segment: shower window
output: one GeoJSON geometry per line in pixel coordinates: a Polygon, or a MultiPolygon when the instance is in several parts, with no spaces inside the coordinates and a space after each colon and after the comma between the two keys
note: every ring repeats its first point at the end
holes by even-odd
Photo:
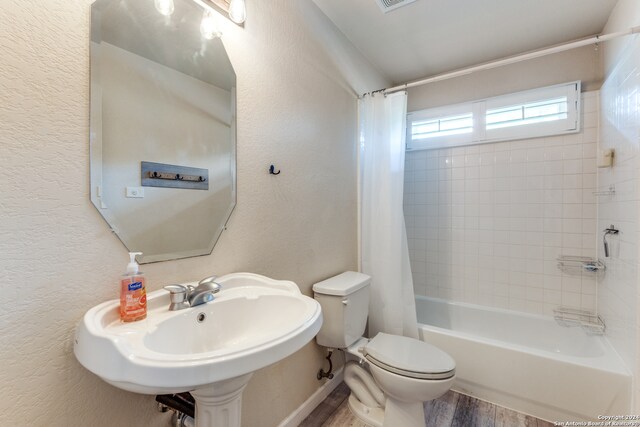
{"type": "Polygon", "coordinates": [[[567,118],[567,96],[558,98],[545,100],[537,102],[494,109],[486,111],[486,129],[489,130],[531,124],[550,121],[563,120],[567,118]]]}
{"type": "Polygon", "coordinates": [[[413,140],[417,140],[438,137],[471,133],[473,129],[472,113],[457,115],[432,119],[414,121],[411,130],[413,140]]]}
{"type": "Polygon", "coordinates": [[[407,123],[407,149],[412,150],[457,146],[574,133],[579,131],[579,119],[580,81],[536,89],[467,103],[429,109],[409,113],[407,123]]]}
{"type": "Polygon", "coordinates": [[[472,103],[467,103],[450,106],[435,108],[409,114],[407,123],[408,129],[408,136],[407,141],[408,145],[431,147],[435,145],[440,146],[449,146],[462,145],[471,140],[474,129],[474,115],[472,103]]]}

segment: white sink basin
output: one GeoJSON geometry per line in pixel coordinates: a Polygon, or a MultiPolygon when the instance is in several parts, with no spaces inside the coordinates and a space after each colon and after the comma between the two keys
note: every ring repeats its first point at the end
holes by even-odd
{"type": "MultiPolygon", "coordinates": [[[[155,330],[147,332],[136,345],[154,352],[172,355],[193,355],[200,359],[204,353],[208,356],[223,356],[228,359],[231,355],[239,357],[247,350],[260,348],[264,351],[281,338],[289,337],[291,333],[306,325],[315,312],[315,307],[299,295],[255,295],[255,289],[252,297],[243,296],[232,298],[219,298],[216,303],[203,305],[186,311],[180,315],[158,320],[155,330]],[[206,315],[203,321],[198,321],[198,316],[206,315]]],[[[229,296],[221,292],[220,297],[229,296]]]]}
{"type": "MultiPolygon", "coordinates": [[[[254,371],[274,363],[296,352],[316,335],[322,324],[321,308],[315,300],[301,294],[295,283],[288,281],[279,281],[248,273],[233,273],[217,279],[223,288],[212,302],[178,311],[169,311],[169,294],[165,289],[148,293],[148,317],[144,320],[126,324],[119,320],[119,301],[115,300],[98,305],[88,311],[76,330],[74,353],[83,366],[112,385],[133,392],[148,394],[164,394],[198,390],[219,389],[228,394],[228,384],[237,391],[238,397],[254,371]]],[[[194,393],[197,408],[196,421],[198,426],[203,425],[198,408],[198,393],[194,393]]]]}

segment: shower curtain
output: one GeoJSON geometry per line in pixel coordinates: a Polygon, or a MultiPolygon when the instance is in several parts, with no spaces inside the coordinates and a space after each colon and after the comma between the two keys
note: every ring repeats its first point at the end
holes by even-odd
{"type": "Polygon", "coordinates": [[[414,296],[403,210],[403,199],[407,97],[406,91],[388,95],[380,93],[365,96],[359,101],[360,139],[361,254],[362,272],[372,277],[369,317],[369,335],[373,337],[379,332],[401,335],[417,338],[418,334],[414,296]]]}

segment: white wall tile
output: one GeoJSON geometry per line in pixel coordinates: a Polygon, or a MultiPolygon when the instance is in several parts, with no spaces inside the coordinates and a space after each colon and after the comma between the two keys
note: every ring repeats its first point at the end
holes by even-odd
{"type": "Polygon", "coordinates": [[[550,314],[560,304],[594,310],[596,305],[596,284],[582,277],[563,274],[557,267],[556,257],[561,254],[576,255],[595,254],[597,201],[591,193],[597,188],[595,161],[598,115],[598,95],[594,92],[583,120],[584,130],[578,134],[437,150],[407,152],[405,206],[415,291],[420,294],[541,314],[550,314]]]}
{"type": "MultiPolygon", "coordinates": [[[[614,185],[616,189],[615,196],[597,196],[598,217],[597,221],[598,239],[591,243],[597,247],[598,255],[606,264],[606,272],[598,278],[597,292],[592,283],[583,283],[583,296],[585,304],[596,298],[598,310],[606,322],[608,338],[633,372],[637,376],[640,333],[638,302],[638,221],[639,217],[640,159],[639,153],[640,141],[640,105],[637,100],[640,89],[640,60],[640,40],[636,39],[630,45],[627,54],[610,74],[601,89],[600,104],[600,123],[598,149],[615,149],[615,162],[612,168],[597,169],[597,189],[603,191],[614,185]],[[620,235],[610,237],[611,256],[605,259],[600,232],[612,224],[620,230],[620,235]]],[[[584,141],[595,142],[596,129],[585,129],[584,141]]],[[[636,388],[636,406],[640,393],[636,388]]],[[[587,217],[595,219],[590,211],[587,217]]],[[[636,378],[636,387],[639,383],[636,378]]]]}

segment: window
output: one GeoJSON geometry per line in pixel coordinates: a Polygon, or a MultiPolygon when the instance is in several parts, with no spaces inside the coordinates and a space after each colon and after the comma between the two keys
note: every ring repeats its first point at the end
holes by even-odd
{"type": "Polygon", "coordinates": [[[473,129],[472,113],[467,113],[469,114],[458,115],[418,121],[413,122],[412,131],[412,139],[415,140],[452,135],[471,133],[473,129]]]}
{"type": "Polygon", "coordinates": [[[408,113],[407,124],[408,128],[407,149],[410,150],[457,146],[545,136],[579,132],[579,106],[580,82],[573,82],[468,103],[436,108],[408,113]]]}
{"type": "Polygon", "coordinates": [[[430,148],[434,146],[451,146],[463,144],[471,138],[474,128],[474,119],[471,103],[429,109],[417,112],[409,113],[407,123],[408,131],[407,148],[421,147],[430,148]]]}
{"type": "Polygon", "coordinates": [[[567,119],[567,96],[559,98],[545,100],[537,102],[487,110],[486,115],[486,129],[488,130],[516,126],[559,120],[567,119]]]}

